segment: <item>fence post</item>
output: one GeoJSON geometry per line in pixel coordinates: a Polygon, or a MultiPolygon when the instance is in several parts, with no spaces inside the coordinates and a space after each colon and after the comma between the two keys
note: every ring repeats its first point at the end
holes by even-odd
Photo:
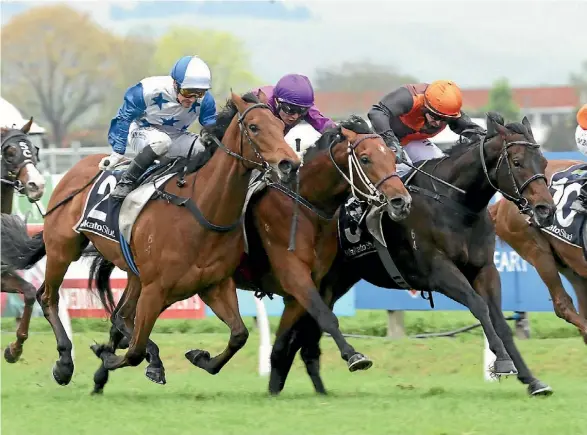
{"type": "Polygon", "coordinates": [[[405,337],[404,311],[388,310],[388,322],[387,337],[392,338],[401,338],[405,337]]]}

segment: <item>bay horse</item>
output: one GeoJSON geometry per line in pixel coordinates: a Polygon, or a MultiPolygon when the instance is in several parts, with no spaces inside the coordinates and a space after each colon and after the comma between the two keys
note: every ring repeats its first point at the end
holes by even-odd
{"type": "MultiPolygon", "coordinates": [[[[534,267],[549,290],[556,315],[577,327],[587,345],[587,262],[581,248],[565,242],[548,232],[528,223],[524,216],[520,215],[509,201],[500,200],[489,207],[489,213],[494,224],[497,236],[511,246],[517,253],[534,267]],[[575,290],[579,307],[579,313],[575,308],[572,300],[563,287],[559,272],[567,278],[575,290]]],[[[546,175],[550,181],[553,174],[563,171],[575,165],[586,162],[570,160],[549,160],[546,170],[546,175]]],[[[559,202],[559,206],[564,205],[564,194],[559,202]]]]}
{"type": "MultiPolygon", "coordinates": [[[[246,343],[248,332],[239,313],[235,285],[232,277],[243,251],[243,236],[240,222],[249,177],[252,169],[276,173],[283,182],[297,171],[300,160],[284,139],[282,122],[273,115],[269,106],[255,101],[246,101],[234,92],[228,103],[233,116],[221,142],[214,138],[208,149],[213,154],[201,169],[184,177],[189,198],[181,198],[181,183],[167,183],[162,194],[164,200],[149,201],[133,225],[130,246],[139,275],[132,278],[140,280],[142,290],[138,299],[132,340],[125,356],[117,356],[105,349],[100,354],[108,370],[140,364],[144,358],[147,340],[158,317],[165,308],[180,300],[199,294],[202,299],[231,330],[227,348],[217,357],[201,361],[211,370],[219,370],[246,343]],[[185,207],[175,206],[173,195],[181,200],[185,207]]],[[[53,367],[53,376],[59,385],[67,385],[73,376],[74,366],[71,356],[71,343],[58,316],[58,291],[70,263],[80,258],[82,250],[90,241],[101,254],[118,267],[133,275],[119,244],[91,233],[78,233],[72,229],[81,218],[91,182],[101,173],[97,168],[102,154],[82,159],[68,171],[56,186],[49,202],[52,213],[46,215],[44,231],[20,246],[23,256],[12,255],[11,262],[27,268],[39,252],[44,251],[47,256],[45,280],[37,294],[37,298],[56,336],[59,359],[53,367]]],[[[207,158],[205,151],[195,157],[207,158]]]]}
{"type": "MultiPolygon", "coordinates": [[[[331,217],[351,193],[378,207],[384,207],[395,221],[403,219],[409,214],[411,198],[396,172],[396,155],[385,144],[379,135],[374,134],[364,119],[354,116],[326,132],[305,152],[299,176],[299,195],[272,184],[252,199],[248,208],[245,221],[249,251],[234,275],[238,288],[278,294],[289,300],[294,300],[312,315],[321,329],[329,333],[334,339],[351,372],[368,369],[373,363],[348,344],[339,329],[337,318],[321,299],[317,289],[323,276],[328,272],[337,251],[337,221],[331,217]],[[294,249],[289,248],[291,244],[290,231],[297,200],[302,204],[297,220],[294,249]]],[[[123,318],[132,320],[134,303],[140,293],[140,287],[130,281],[118,306],[119,311],[113,318],[113,323],[119,327],[111,330],[109,348],[116,349],[123,334],[116,329],[125,329],[123,318]]],[[[109,277],[114,265],[106,263],[102,256],[92,262],[91,273],[103,300],[108,300],[103,294],[110,292],[109,277]]],[[[164,370],[157,346],[150,341],[147,348],[149,365],[146,372],[149,379],[162,384],[164,370]]],[[[101,393],[107,380],[106,371],[102,364],[94,376],[94,393],[101,393]]],[[[200,351],[191,350],[185,355],[192,364],[199,366],[200,351]]],[[[275,349],[279,348],[282,328],[276,332],[275,349]]],[[[289,321],[284,316],[282,325],[289,321]]]]}
{"type": "MultiPolygon", "coordinates": [[[[0,132],[1,148],[1,188],[0,195],[2,219],[6,224],[20,228],[20,231],[26,231],[26,224],[17,216],[10,216],[12,213],[14,192],[23,193],[32,202],[39,200],[44,193],[45,179],[36,167],[39,160],[39,152],[37,147],[33,146],[27,135],[33,123],[32,116],[26,124],[20,128],[2,128],[0,132]]],[[[14,363],[18,361],[22,353],[24,343],[28,337],[28,331],[37,289],[18,274],[16,270],[2,261],[1,272],[1,291],[8,293],[21,293],[24,297],[24,309],[16,333],[16,341],[9,344],[5,349],[4,357],[7,362],[14,363]]],[[[9,244],[9,240],[2,234],[3,244],[9,244]]]]}
{"type": "MultiPolygon", "coordinates": [[[[383,236],[389,243],[387,249],[349,261],[341,251],[321,285],[321,294],[331,306],[362,278],[377,287],[394,289],[409,288],[430,292],[437,291],[466,306],[481,323],[490,348],[497,358],[494,367],[495,375],[517,374],[520,381],[527,386],[530,395],[547,395],[553,393],[550,387],[533,376],[515,345],[511,331],[501,311],[501,281],[493,260],[496,236],[486,207],[497,190],[515,203],[540,227],[552,224],[555,207],[546,183],[545,170],[547,162],[534,139],[529,121],[525,117],[522,122],[504,125],[498,114],[488,113],[488,134],[480,140],[470,143],[462,141],[449,149],[446,156],[418,163],[421,168],[430,168],[436,176],[464,190],[465,194],[447,188],[424,175],[416,173],[409,181],[404,182],[412,194],[413,201],[409,219],[397,223],[383,217],[383,236]],[[402,284],[391,278],[392,267],[396,267],[395,276],[402,284]]],[[[282,389],[296,353],[301,349],[302,357],[317,393],[326,393],[319,371],[319,341],[321,332],[311,317],[306,314],[289,330],[287,346],[278,360],[282,365],[272,367],[270,385],[278,393],[282,389]]]]}

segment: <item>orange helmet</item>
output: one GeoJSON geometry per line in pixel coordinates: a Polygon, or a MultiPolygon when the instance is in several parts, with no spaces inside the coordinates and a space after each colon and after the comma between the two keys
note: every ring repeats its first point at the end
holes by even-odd
{"type": "Polygon", "coordinates": [[[582,129],[587,130],[587,104],[586,104],[581,107],[577,113],[577,121],[579,125],[582,129]]]}
{"type": "Polygon", "coordinates": [[[426,108],[432,112],[443,117],[457,118],[461,116],[462,98],[462,94],[460,89],[454,82],[446,80],[437,80],[428,85],[424,94],[426,108]]]}

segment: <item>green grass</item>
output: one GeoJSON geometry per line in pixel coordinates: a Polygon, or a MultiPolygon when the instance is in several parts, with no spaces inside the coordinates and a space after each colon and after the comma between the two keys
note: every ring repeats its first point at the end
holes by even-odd
{"type": "MultiPolygon", "coordinates": [[[[374,367],[367,372],[349,373],[330,338],[323,339],[322,374],[330,396],[317,397],[298,357],[281,397],[271,398],[266,394],[267,379],[257,375],[258,334],[252,333],[247,345],[218,376],[212,376],[192,366],[182,355],[186,350],[200,347],[215,353],[223,350],[229,333],[193,333],[192,326],[214,328],[215,319],[189,322],[189,328],[181,327],[182,322],[160,322],[153,338],[159,344],[166,367],[168,385],[162,386],[151,383],[143,376],[145,363],[138,368],[126,368],[112,373],[103,396],[91,396],[92,378],[98,361],[88,348],[92,340],[103,341],[105,336],[100,330],[101,323],[82,322],[75,327],[76,371],[70,386],[60,387],[51,379],[50,370],[57,355],[53,333],[33,332],[26,345],[22,361],[12,366],[2,360],[2,434],[90,434],[236,434],[240,435],[281,434],[311,435],[348,434],[467,434],[471,435],[530,434],[587,434],[587,384],[586,380],[587,348],[570,327],[551,315],[534,316],[533,333],[545,336],[562,332],[572,338],[548,338],[517,341],[520,349],[536,376],[552,386],[556,393],[548,398],[528,398],[524,387],[513,377],[497,383],[485,383],[482,378],[482,341],[478,331],[452,339],[443,338],[423,340],[350,339],[351,343],[374,360],[374,367]],[[185,329],[184,333],[161,333],[166,328],[173,330],[185,329]]],[[[449,329],[470,323],[471,319],[458,313],[412,314],[406,320],[410,331],[449,329]]],[[[385,314],[369,312],[352,319],[340,319],[344,331],[359,333],[360,328],[385,329],[385,314]]],[[[2,334],[2,347],[14,339],[12,332],[2,334]]],[[[14,326],[14,319],[1,325],[14,326]]],[[[35,322],[34,329],[43,327],[41,323],[35,322]]]]}

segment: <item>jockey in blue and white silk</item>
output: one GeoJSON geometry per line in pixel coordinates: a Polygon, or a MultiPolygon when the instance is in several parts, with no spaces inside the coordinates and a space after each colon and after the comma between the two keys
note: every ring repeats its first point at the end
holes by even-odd
{"type": "Polygon", "coordinates": [[[111,168],[123,158],[128,144],[137,154],[116,187],[111,196],[118,199],[124,199],[134,188],[137,181],[157,158],[164,156],[170,157],[187,156],[193,143],[192,156],[204,149],[197,135],[186,130],[197,120],[203,127],[216,123],[216,107],[214,99],[210,92],[211,86],[211,73],[207,64],[197,56],[184,56],[176,62],[168,76],[157,76],[145,78],[125,92],[123,103],[116,116],[112,120],[107,138],[113,149],[112,154],[102,159],[98,167],[103,170],[111,168]]]}

